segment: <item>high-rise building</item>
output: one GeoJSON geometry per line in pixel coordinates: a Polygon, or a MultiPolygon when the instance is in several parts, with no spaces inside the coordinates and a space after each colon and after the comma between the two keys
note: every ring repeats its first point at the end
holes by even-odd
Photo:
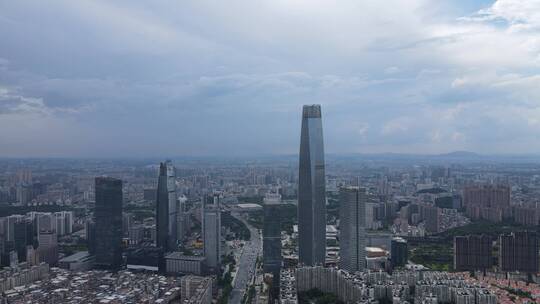
{"type": "Polygon", "coordinates": [[[168,235],[169,223],[169,194],[167,188],[168,177],[167,176],[167,167],[165,163],[161,163],[160,165],[158,181],[158,185],[156,203],[156,243],[157,247],[161,247],[163,250],[167,250],[169,248],[168,243],[169,239],[168,235]]]}
{"type": "Polygon", "coordinates": [[[87,242],[88,250],[89,254],[94,255],[95,255],[95,236],[96,230],[95,223],[93,218],[91,218],[86,221],[85,225],[86,235],[85,235],[87,242]]]}
{"type": "Polygon", "coordinates": [[[175,250],[177,247],[177,207],[176,184],[176,178],[175,169],[170,160],[167,160],[166,163],[167,186],[168,196],[168,234],[169,238],[168,243],[169,250],[175,250]]]}
{"type": "Polygon", "coordinates": [[[29,204],[31,201],[33,197],[33,191],[32,193],[33,188],[32,185],[28,184],[22,184],[17,187],[17,202],[21,205],[25,206],[29,204]]]}
{"type": "Polygon", "coordinates": [[[122,185],[122,181],[118,179],[107,177],[96,177],[95,182],[95,208],[94,212],[95,232],[94,246],[95,254],[95,264],[97,268],[115,270],[121,266],[122,260],[122,250],[121,246],[122,238],[122,206],[123,202],[122,185]]]}
{"type": "Polygon", "coordinates": [[[5,223],[5,227],[4,232],[6,240],[7,241],[14,241],[15,233],[15,224],[21,222],[25,220],[25,216],[21,215],[11,215],[6,218],[5,223]]]}
{"type": "Polygon", "coordinates": [[[263,269],[265,273],[271,273],[273,276],[272,289],[273,297],[276,298],[279,294],[279,280],[282,260],[281,249],[281,201],[281,196],[277,193],[267,193],[264,202],[263,213],[264,211],[263,242],[263,269]]]}
{"type": "Polygon", "coordinates": [[[177,200],[177,239],[181,241],[184,237],[186,233],[186,213],[185,206],[187,199],[185,196],[180,196],[177,200]]]}
{"type": "Polygon", "coordinates": [[[58,236],[61,236],[72,233],[73,221],[73,212],[71,211],[62,211],[54,213],[55,221],[54,225],[56,232],[58,236]]]}
{"type": "Polygon", "coordinates": [[[299,167],[298,206],[298,223],[299,263],[307,265],[324,265],[326,252],[326,213],[325,168],[321,111],[320,105],[305,105],[303,108],[300,146],[299,167]]]}
{"type": "Polygon", "coordinates": [[[484,219],[495,222],[499,222],[503,220],[503,218],[508,217],[508,213],[510,212],[510,200],[511,190],[508,185],[498,185],[487,184],[483,185],[471,185],[464,188],[463,193],[463,204],[466,210],[468,216],[474,219],[484,219]]]}
{"type": "Polygon", "coordinates": [[[454,238],[454,269],[458,271],[464,271],[487,270],[491,268],[493,264],[492,251],[492,241],[490,237],[486,235],[471,235],[469,236],[458,236],[454,238]]]}
{"type": "Polygon", "coordinates": [[[539,270],[539,242],[537,233],[533,232],[514,232],[507,235],[501,235],[499,239],[500,248],[499,253],[499,266],[501,271],[506,272],[510,272],[517,271],[527,273],[537,273],[539,270]]]}
{"type": "Polygon", "coordinates": [[[38,245],[37,253],[39,258],[39,262],[45,262],[51,265],[56,265],[58,261],[58,247],[57,236],[56,232],[52,231],[42,231],[38,237],[38,241],[39,247],[38,245]]]}
{"type": "Polygon", "coordinates": [[[408,250],[407,241],[404,239],[400,237],[396,237],[392,239],[391,244],[391,262],[392,268],[399,267],[403,267],[407,264],[408,260],[408,250]]]}
{"type": "Polygon", "coordinates": [[[34,241],[34,230],[33,221],[27,219],[22,221],[14,223],[14,247],[17,252],[19,262],[20,261],[25,261],[27,253],[27,246],[33,245],[34,241]]]}
{"type": "Polygon", "coordinates": [[[365,270],[365,265],[366,252],[365,249],[366,243],[365,220],[365,207],[367,199],[365,188],[353,187],[344,187],[340,189],[340,207],[339,211],[340,217],[339,235],[340,243],[340,268],[351,272],[365,270]]]}
{"type": "Polygon", "coordinates": [[[207,267],[212,271],[216,271],[220,268],[221,260],[221,223],[220,198],[218,194],[210,195],[203,198],[202,215],[201,217],[202,221],[203,247],[204,256],[206,259],[207,267]]]}
{"type": "Polygon", "coordinates": [[[430,233],[438,233],[439,231],[440,219],[440,210],[441,209],[436,206],[426,205],[427,206],[422,206],[423,216],[426,231],[430,233]]]}
{"type": "Polygon", "coordinates": [[[130,228],[131,228],[133,224],[134,218],[133,214],[129,213],[123,213],[122,216],[122,223],[123,229],[122,227],[123,235],[124,237],[129,235],[130,228]]]}

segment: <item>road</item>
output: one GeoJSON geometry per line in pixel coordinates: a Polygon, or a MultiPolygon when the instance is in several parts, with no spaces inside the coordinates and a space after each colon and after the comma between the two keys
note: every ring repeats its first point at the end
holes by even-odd
{"type": "Polygon", "coordinates": [[[255,266],[258,256],[262,256],[262,242],[260,234],[257,229],[253,227],[238,214],[231,214],[244,223],[250,231],[251,235],[251,239],[244,246],[243,251],[238,264],[238,269],[234,283],[233,289],[230,295],[228,304],[240,304],[247,287],[252,280],[253,276],[255,273],[255,266]]]}

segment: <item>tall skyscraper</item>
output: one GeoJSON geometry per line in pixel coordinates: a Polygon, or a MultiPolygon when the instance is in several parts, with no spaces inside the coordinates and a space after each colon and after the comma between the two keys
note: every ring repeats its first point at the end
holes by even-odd
{"type": "Polygon", "coordinates": [[[539,270],[539,242],[537,233],[533,232],[523,232],[516,232],[506,235],[501,235],[499,239],[500,248],[499,253],[499,266],[501,271],[506,272],[510,272],[517,271],[525,273],[537,273],[539,270]]]}
{"type": "Polygon", "coordinates": [[[122,260],[122,251],[121,247],[122,235],[122,205],[123,201],[122,186],[122,181],[118,179],[107,177],[95,177],[95,208],[94,212],[95,232],[94,246],[95,254],[95,264],[97,268],[116,270],[121,266],[122,260]]]}
{"type": "Polygon", "coordinates": [[[167,188],[168,179],[167,174],[167,167],[165,163],[162,163],[161,162],[159,172],[157,193],[156,204],[156,246],[166,250],[169,248],[168,244],[169,238],[168,234],[169,224],[169,194],[167,188]]]}
{"type": "Polygon", "coordinates": [[[175,169],[170,160],[166,160],[166,167],[168,199],[168,216],[169,214],[168,223],[168,234],[169,238],[168,243],[169,250],[175,250],[177,247],[177,207],[176,184],[176,178],[175,169]]]}
{"type": "Polygon", "coordinates": [[[279,294],[279,279],[282,260],[281,251],[281,216],[280,212],[281,206],[281,196],[277,193],[267,193],[267,194],[264,200],[264,208],[263,245],[263,269],[265,273],[272,273],[273,277],[272,292],[275,299],[279,294]]]}
{"type": "Polygon", "coordinates": [[[303,108],[301,134],[299,166],[298,207],[298,223],[299,263],[306,265],[324,265],[326,252],[326,212],[325,169],[321,109],[320,105],[306,105],[303,108]]]}
{"type": "Polygon", "coordinates": [[[203,198],[202,215],[203,252],[206,259],[207,266],[210,270],[215,271],[219,269],[221,261],[221,223],[220,202],[220,198],[218,194],[213,195],[209,195],[203,198]]]}
{"type": "Polygon", "coordinates": [[[339,235],[340,243],[340,268],[352,272],[365,270],[365,260],[366,254],[365,249],[366,243],[365,220],[365,207],[367,199],[366,193],[364,188],[354,187],[344,187],[340,189],[340,211],[339,209],[340,219],[339,235]]]}

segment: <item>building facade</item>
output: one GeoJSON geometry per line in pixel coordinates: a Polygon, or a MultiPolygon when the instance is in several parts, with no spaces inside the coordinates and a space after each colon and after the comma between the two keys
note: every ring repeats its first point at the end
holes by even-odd
{"type": "Polygon", "coordinates": [[[326,213],[325,168],[321,111],[320,105],[307,105],[303,106],[299,165],[298,208],[298,225],[299,263],[307,265],[325,264],[326,246],[325,230],[326,224],[326,213]]]}
{"type": "Polygon", "coordinates": [[[460,271],[487,270],[491,268],[493,264],[492,251],[492,241],[490,237],[486,235],[472,235],[468,236],[456,236],[454,239],[454,270],[460,271]]]}
{"type": "Polygon", "coordinates": [[[366,248],[365,215],[365,207],[367,199],[365,188],[353,187],[344,187],[340,189],[340,227],[339,231],[340,247],[340,268],[351,272],[358,271],[363,271],[365,268],[366,248]]]}
{"type": "Polygon", "coordinates": [[[203,248],[204,256],[209,270],[216,271],[220,268],[221,264],[221,222],[220,199],[218,194],[206,196],[203,200],[202,213],[202,222],[203,248]]]}
{"type": "Polygon", "coordinates": [[[169,238],[168,234],[169,224],[169,195],[167,187],[168,180],[167,173],[167,167],[165,163],[161,163],[159,169],[158,184],[156,202],[156,246],[160,247],[164,250],[168,249],[169,238]]]}
{"type": "Polygon", "coordinates": [[[168,194],[168,250],[175,250],[177,247],[177,206],[176,183],[176,178],[175,169],[170,160],[166,161],[167,188],[168,194]]]}
{"type": "Polygon", "coordinates": [[[179,274],[177,273],[185,274],[203,275],[204,271],[205,262],[205,258],[201,256],[188,256],[184,255],[179,252],[172,252],[165,257],[166,263],[166,272],[172,274],[179,274]]]}
{"type": "Polygon", "coordinates": [[[500,222],[504,218],[509,216],[511,212],[510,204],[511,188],[507,185],[499,185],[486,184],[482,185],[471,185],[464,188],[463,193],[463,204],[466,209],[467,215],[473,219],[483,219],[495,222],[500,222]]]}
{"type": "Polygon", "coordinates": [[[118,179],[107,177],[96,177],[95,182],[95,208],[94,212],[95,232],[94,242],[95,258],[95,266],[102,269],[106,269],[115,270],[121,267],[122,259],[122,206],[123,202],[122,181],[118,179]]]}
{"type": "Polygon", "coordinates": [[[499,266],[501,271],[508,272],[512,272],[517,271],[527,273],[537,273],[539,270],[539,242],[537,233],[523,231],[521,232],[516,232],[506,235],[501,235],[499,239],[500,248],[499,253],[499,266]]]}
{"type": "Polygon", "coordinates": [[[263,238],[263,269],[265,273],[271,273],[273,278],[272,291],[274,298],[277,298],[279,291],[279,282],[280,272],[282,261],[281,248],[281,196],[276,193],[269,193],[265,196],[263,209],[264,215],[263,238]]]}
{"type": "Polygon", "coordinates": [[[181,278],[181,303],[186,304],[212,304],[212,287],[213,283],[211,277],[203,277],[197,276],[189,275],[181,278]]]}
{"type": "Polygon", "coordinates": [[[392,268],[400,267],[404,267],[408,262],[408,248],[407,241],[404,239],[400,237],[396,237],[392,239],[391,244],[391,264],[392,268]]]}

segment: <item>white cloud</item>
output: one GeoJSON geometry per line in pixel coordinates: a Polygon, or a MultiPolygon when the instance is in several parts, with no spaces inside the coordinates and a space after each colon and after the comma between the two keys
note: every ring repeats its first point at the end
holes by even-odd
{"type": "MultiPolygon", "coordinates": [[[[193,1],[174,3],[127,1],[110,2],[82,0],[51,3],[3,2],[0,6],[0,110],[3,120],[12,123],[11,133],[23,132],[24,115],[41,116],[41,128],[57,131],[62,127],[83,132],[89,143],[107,142],[111,153],[118,155],[139,151],[150,153],[162,146],[172,154],[197,153],[276,152],[297,150],[300,107],[304,103],[322,103],[328,152],[364,151],[426,151],[445,152],[456,149],[497,151],[510,148],[536,150],[540,147],[530,136],[540,128],[540,68],[539,1],[498,0],[488,7],[478,7],[464,16],[452,15],[450,8],[460,5],[454,1],[340,1],[334,4],[323,1],[231,1],[224,3],[193,1]],[[178,138],[179,144],[170,144],[170,138],[178,138]]],[[[46,133],[27,130],[28,143],[55,137],[49,153],[69,148],[71,144],[46,133]]],[[[18,137],[2,131],[0,140],[18,137]]]]}
{"type": "Polygon", "coordinates": [[[394,119],[384,124],[381,131],[383,135],[392,135],[396,133],[403,133],[409,130],[411,126],[412,122],[412,119],[408,117],[399,117],[401,118],[394,119]]]}

